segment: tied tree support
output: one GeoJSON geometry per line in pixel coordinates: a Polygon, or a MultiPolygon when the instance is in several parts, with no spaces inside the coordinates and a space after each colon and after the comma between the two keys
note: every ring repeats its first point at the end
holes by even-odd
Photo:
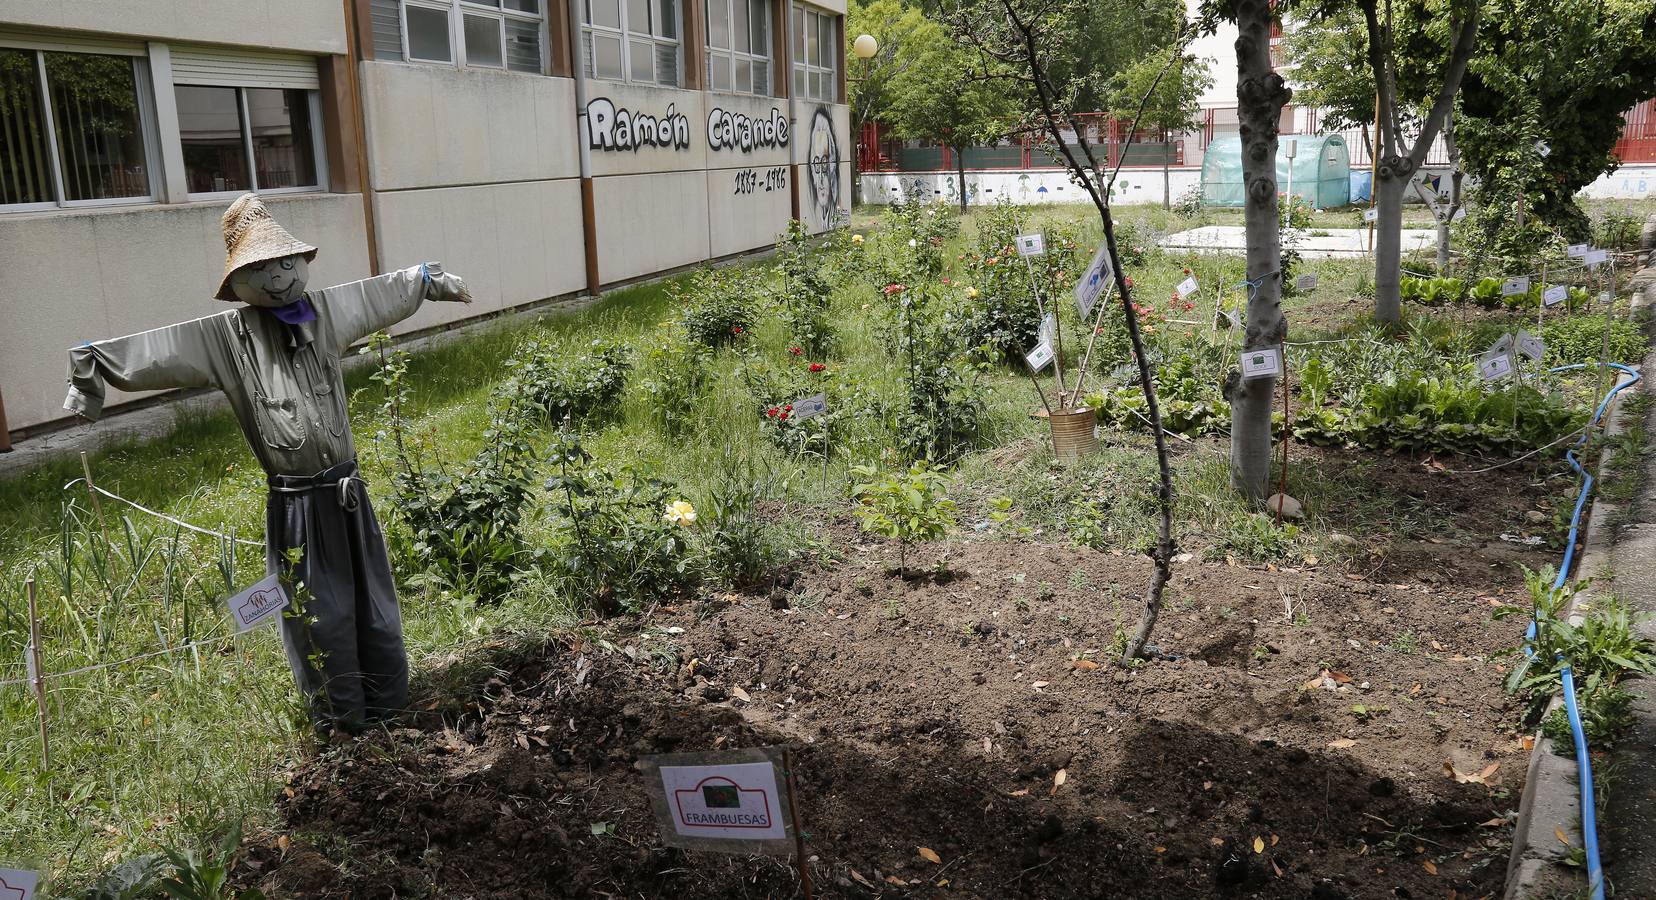
{"type": "MultiPolygon", "coordinates": [[[[1279,347],[1285,339],[1288,325],[1281,307],[1281,253],[1276,168],[1278,125],[1282,110],[1293,95],[1283,78],[1275,72],[1269,55],[1273,10],[1269,0],[1235,0],[1230,9],[1237,25],[1238,105],[1244,181],[1246,188],[1244,218],[1247,238],[1246,263],[1248,294],[1244,351],[1279,347]]],[[[1231,405],[1231,464],[1233,485],[1254,502],[1264,501],[1268,491],[1271,460],[1271,419],[1276,376],[1242,379],[1239,370],[1227,374],[1225,394],[1231,405]]]]}

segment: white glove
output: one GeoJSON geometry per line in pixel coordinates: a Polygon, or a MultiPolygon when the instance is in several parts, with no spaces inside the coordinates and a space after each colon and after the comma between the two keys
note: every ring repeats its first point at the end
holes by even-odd
{"type": "Polygon", "coordinates": [[[463,282],[458,276],[444,271],[441,263],[433,261],[423,264],[426,286],[426,299],[438,302],[454,302],[471,303],[473,299],[463,282]]]}

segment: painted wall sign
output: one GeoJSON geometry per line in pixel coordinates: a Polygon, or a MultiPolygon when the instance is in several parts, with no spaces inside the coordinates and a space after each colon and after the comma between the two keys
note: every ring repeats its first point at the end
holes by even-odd
{"type": "Polygon", "coordinates": [[[682,150],[690,148],[690,129],[688,117],[676,111],[676,104],[669,103],[661,117],[631,111],[623,107],[619,108],[608,98],[598,97],[587,103],[587,121],[591,150],[637,150],[649,148],[682,150]]]}
{"type": "Polygon", "coordinates": [[[271,574],[259,582],[231,597],[228,605],[238,632],[245,632],[257,627],[267,621],[275,620],[288,605],[288,599],[276,575],[271,574]]]}
{"type": "Polygon", "coordinates": [[[732,194],[739,195],[786,190],[788,186],[788,169],[784,166],[770,168],[761,175],[758,170],[750,169],[736,171],[734,178],[735,188],[732,194]]]}
{"type": "Polygon", "coordinates": [[[1241,366],[1244,379],[1250,379],[1279,375],[1282,371],[1280,354],[1276,348],[1264,348],[1244,352],[1241,356],[1241,366]]]}
{"type": "Polygon", "coordinates": [[[714,150],[728,149],[749,152],[755,149],[786,147],[789,142],[789,121],[781,109],[773,107],[768,118],[756,119],[743,113],[728,111],[716,107],[708,114],[707,133],[709,147],[714,150]]]}
{"type": "Polygon", "coordinates": [[[639,764],[663,840],[666,845],[727,852],[787,854],[795,848],[791,827],[791,801],[784,778],[783,753],[777,748],[754,749],[640,756],[639,764]]]}
{"type": "Polygon", "coordinates": [[[808,212],[813,218],[813,224],[824,229],[835,227],[839,219],[841,151],[830,108],[820,105],[813,114],[810,128],[806,169],[808,212]]]}

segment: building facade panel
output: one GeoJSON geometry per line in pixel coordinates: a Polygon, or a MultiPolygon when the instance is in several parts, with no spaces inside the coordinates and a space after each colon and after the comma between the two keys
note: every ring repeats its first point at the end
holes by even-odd
{"type": "Polygon", "coordinates": [[[112,0],[0,0],[0,26],[76,30],[159,39],[239,45],[327,54],[346,53],[343,5],[337,0],[112,0]]]}
{"type": "Polygon", "coordinates": [[[700,169],[692,171],[617,176],[595,179],[594,184],[599,269],[606,284],[622,281],[705,261],[709,258],[707,175],[700,169]]]}
{"type": "Polygon", "coordinates": [[[592,175],[596,177],[662,172],[680,172],[705,169],[708,161],[703,92],[631,84],[591,78],[586,85],[586,114],[592,175]]]}

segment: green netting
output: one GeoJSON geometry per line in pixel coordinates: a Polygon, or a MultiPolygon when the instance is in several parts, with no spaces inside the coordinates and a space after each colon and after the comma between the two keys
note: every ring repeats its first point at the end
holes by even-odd
{"type": "MultiPolygon", "coordinates": [[[[1350,169],[1348,151],[1342,138],[1338,135],[1318,136],[1297,135],[1290,138],[1279,138],[1277,162],[1278,191],[1287,192],[1290,160],[1286,155],[1288,139],[1297,142],[1297,152],[1293,161],[1292,192],[1315,208],[1327,208],[1347,205],[1350,201],[1350,169]]],[[[1204,206],[1239,207],[1244,206],[1245,190],[1242,173],[1240,137],[1233,135],[1215,137],[1204,151],[1201,186],[1204,206]]]]}

